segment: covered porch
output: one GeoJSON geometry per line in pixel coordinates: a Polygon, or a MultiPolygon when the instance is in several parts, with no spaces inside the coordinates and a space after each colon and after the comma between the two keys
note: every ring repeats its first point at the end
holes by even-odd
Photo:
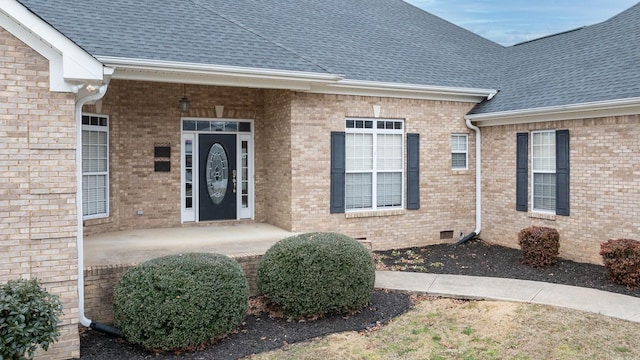
{"type": "Polygon", "coordinates": [[[84,277],[84,296],[86,315],[95,321],[109,324],[113,323],[113,290],[117,282],[129,269],[142,262],[162,256],[190,252],[207,252],[223,254],[234,258],[244,270],[251,294],[256,294],[257,290],[256,281],[258,265],[264,253],[274,244],[280,240],[296,234],[265,223],[247,223],[227,225],[211,223],[211,226],[200,226],[127,230],[92,234],[84,237],[83,247],[84,263],[83,271],[84,277]]]}
{"type": "Polygon", "coordinates": [[[139,229],[92,234],[84,237],[84,269],[97,267],[127,265],[134,265],[158,257],[173,254],[189,252],[207,252],[218,253],[233,257],[241,257],[251,255],[262,255],[274,244],[280,240],[296,234],[266,223],[248,223],[244,224],[146,229],[139,229]]]}

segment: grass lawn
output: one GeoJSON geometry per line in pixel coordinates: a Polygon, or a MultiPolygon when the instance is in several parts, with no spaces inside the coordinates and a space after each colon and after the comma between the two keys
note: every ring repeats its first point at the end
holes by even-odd
{"type": "Polygon", "coordinates": [[[370,332],[351,332],[334,334],[305,343],[290,345],[282,349],[249,357],[254,360],[273,359],[469,359],[640,359],[640,324],[577,311],[544,306],[518,303],[425,298],[420,300],[410,312],[395,319],[387,325],[370,332]]]}

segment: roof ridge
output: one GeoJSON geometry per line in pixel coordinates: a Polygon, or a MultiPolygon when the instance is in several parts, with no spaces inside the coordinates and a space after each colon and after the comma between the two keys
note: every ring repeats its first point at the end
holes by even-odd
{"type": "Polygon", "coordinates": [[[334,73],[327,66],[320,64],[304,55],[284,45],[265,36],[256,30],[242,23],[238,20],[233,19],[231,16],[224,15],[202,4],[202,0],[189,0],[195,5],[233,24],[274,45],[285,50],[314,65],[322,69],[328,73],[334,73]]]}
{"type": "Polygon", "coordinates": [[[515,47],[521,45],[530,43],[545,39],[562,35],[578,31],[586,28],[590,26],[588,25],[586,26],[582,26],[572,29],[552,34],[521,42],[515,44],[510,47],[515,47]]]}

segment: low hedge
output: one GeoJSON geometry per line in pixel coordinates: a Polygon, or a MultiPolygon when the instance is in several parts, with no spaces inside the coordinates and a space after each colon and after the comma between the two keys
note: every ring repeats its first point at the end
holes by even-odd
{"type": "Polygon", "coordinates": [[[115,286],[114,293],[114,321],[121,331],[124,338],[132,343],[139,344],[149,349],[168,351],[172,350],[189,349],[208,342],[218,336],[225,335],[240,324],[246,316],[248,301],[248,285],[243,271],[237,262],[223,255],[203,253],[189,253],[180,255],[172,255],[154,259],[141,264],[127,271],[115,286]]]}
{"type": "Polygon", "coordinates": [[[530,266],[539,268],[546,267],[556,264],[560,246],[559,241],[559,235],[558,231],[552,228],[532,226],[521,230],[518,235],[518,242],[521,248],[523,256],[521,260],[522,263],[530,266]]]}
{"type": "Polygon", "coordinates": [[[630,288],[640,288],[640,241],[629,239],[611,239],[601,244],[600,253],[609,278],[612,282],[626,286],[630,288]]]}
{"type": "Polygon", "coordinates": [[[373,292],[375,277],[375,267],[369,251],[361,244],[348,236],[335,233],[308,233],[283,239],[270,248],[262,258],[257,271],[257,279],[258,291],[266,297],[269,302],[279,307],[283,314],[296,318],[320,315],[327,313],[340,313],[360,309],[368,303],[373,292]]]}

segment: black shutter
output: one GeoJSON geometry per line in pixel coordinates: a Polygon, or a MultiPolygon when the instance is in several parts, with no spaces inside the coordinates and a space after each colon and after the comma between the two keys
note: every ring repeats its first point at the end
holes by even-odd
{"type": "Polygon", "coordinates": [[[569,202],[570,184],[569,172],[570,168],[569,149],[569,130],[558,130],[556,133],[556,214],[558,215],[569,216],[570,210],[569,202]]]}
{"type": "Polygon", "coordinates": [[[517,133],[517,167],[516,190],[516,211],[528,211],[528,133],[517,133]]]}
{"type": "Polygon", "coordinates": [[[419,163],[420,141],[419,134],[415,133],[407,133],[407,205],[407,209],[414,210],[420,208],[420,196],[419,187],[420,189],[419,180],[420,174],[419,163]]]}
{"type": "Polygon", "coordinates": [[[345,151],[345,132],[331,132],[331,154],[330,195],[330,213],[345,213],[345,180],[346,176],[345,151]]]}

